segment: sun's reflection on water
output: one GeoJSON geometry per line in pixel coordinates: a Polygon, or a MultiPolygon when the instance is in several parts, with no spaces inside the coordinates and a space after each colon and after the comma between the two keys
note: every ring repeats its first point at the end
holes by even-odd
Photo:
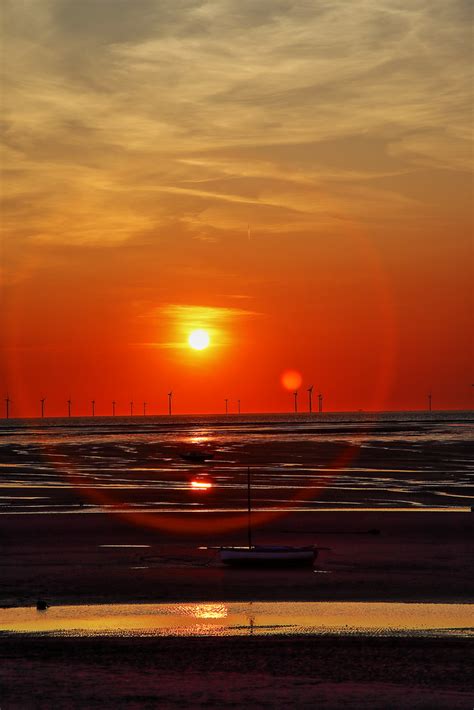
{"type": "Polygon", "coordinates": [[[196,446],[209,443],[213,439],[209,434],[198,432],[194,432],[192,435],[185,437],[185,442],[196,446]]]}
{"type": "Polygon", "coordinates": [[[226,605],[222,603],[207,603],[205,604],[201,604],[179,605],[178,608],[179,612],[193,617],[197,619],[219,619],[226,618],[228,614],[228,609],[226,605]]]}
{"type": "Polygon", "coordinates": [[[64,607],[51,606],[47,611],[38,612],[35,608],[0,609],[0,633],[40,633],[53,635],[92,636],[98,635],[109,636],[123,635],[132,636],[200,636],[271,635],[292,634],[317,635],[321,634],[387,636],[450,636],[473,637],[473,604],[374,603],[370,602],[228,602],[204,602],[202,603],[68,606],[64,607]]]}
{"type": "Polygon", "coordinates": [[[212,484],[210,481],[206,480],[192,480],[190,483],[191,488],[195,489],[196,490],[207,490],[211,488],[212,488],[212,484]]]}

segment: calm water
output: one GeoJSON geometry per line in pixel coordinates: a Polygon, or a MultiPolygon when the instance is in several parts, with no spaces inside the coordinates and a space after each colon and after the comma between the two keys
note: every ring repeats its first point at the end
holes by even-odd
{"type": "Polygon", "coordinates": [[[206,636],[322,634],[389,636],[408,635],[474,637],[474,604],[371,603],[351,602],[248,602],[244,603],[191,603],[171,604],[59,606],[40,612],[30,608],[0,609],[0,632],[79,636],[206,636]]]}
{"type": "Polygon", "coordinates": [[[251,465],[253,506],[256,510],[289,508],[305,510],[367,508],[426,509],[467,508],[473,504],[473,467],[474,412],[419,412],[292,415],[265,415],[186,417],[85,418],[0,421],[0,513],[92,513],[107,510],[187,511],[244,509],[246,505],[246,468],[251,465]],[[182,459],[181,454],[190,450],[209,454],[213,459],[197,465],[182,459]]]}

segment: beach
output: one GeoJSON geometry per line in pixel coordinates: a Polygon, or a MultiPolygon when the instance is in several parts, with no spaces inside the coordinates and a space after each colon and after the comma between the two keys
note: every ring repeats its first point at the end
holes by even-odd
{"type": "MultiPolygon", "coordinates": [[[[116,515],[57,515],[53,521],[34,515],[27,535],[23,516],[5,516],[2,520],[2,604],[33,607],[39,597],[52,604],[194,602],[237,600],[332,600],[454,602],[473,600],[472,513],[345,513],[294,514],[258,531],[262,538],[297,543],[311,541],[332,549],[321,552],[314,570],[253,570],[221,568],[213,550],[199,550],[197,543],[215,544],[216,538],[193,534],[171,544],[155,531],[144,531],[116,515]],[[119,547],[123,545],[150,545],[150,547],[119,547]],[[376,527],[381,534],[367,533],[376,527]]],[[[472,704],[472,638],[363,637],[342,632],[320,636],[146,638],[101,636],[90,638],[1,633],[1,691],[3,708],[55,708],[228,707],[285,707],[290,703],[302,708],[427,708],[464,709],[472,704]]]]}
{"type": "Polygon", "coordinates": [[[20,708],[141,708],[254,707],[283,708],[291,704],[299,708],[410,708],[464,710],[472,706],[472,645],[461,639],[436,640],[403,638],[387,639],[341,636],[332,637],[144,639],[10,638],[2,638],[2,707],[10,710],[20,708]]]}
{"type": "MultiPolygon", "coordinates": [[[[452,604],[471,603],[474,595],[473,514],[466,505],[471,485],[467,437],[439,442],[426,432],[415,442],[385,432],[371,433],[372,450],[352,451],[340,473],[326,470],[349,446],[339,430],[339,441],[312,443],[283,436],[261,437],[257,445],[232,434],[233,441],[213,440],[212,432],[205,435],[205,444],[189,440],[198,435],[188,429],[185,440],[143,442],[126,432],[127,442],[86,441],[17,444],[5,442],[2,495],[12,496],[0,514],[1,576],[0,605],[4,608],[34,607],[39,598],[51,605],[194,603],[269,602],[387,602],[452,604]],[[258,544],[317,545],[318,553],[313,569],[230,569],[220,563],[217,547],[224,544],[246,545],[246,463],[255,471],[255,504],[251,516],[253,541],[258,544]],[[214,461],[195,466],[178,458],[183,446],[213,446],[214,461]],[[389,478],[385,499],[383,483],[374,482],[379,508],[374,507],[368,487],[353,480],[365,467],[365,481],[389,478]],[[214,488],[192,491],[190,481],[209,480],[214,488]],[[393,504],[394,489],[404,487],[403,501],[393,504]],[[445,494],[454,492],[456,505],[445,506],[445,494]],[[320,475],[330,479],[322,491],[320,475]],[[333,502],[337,484],[339,507],[333,502]],[[134,449],[124,457],[122,446],[134,449]],[[140,488],[144,474],[149,487],[140,488]]],[[[293,702],[297,707],[460,708],[472,707],[472,638],[417,635],[356,634],[349,629],[323,635],[158,637],[56,635],[2,632],[2,708],[95,707],[284,707],[293,702]]]]}

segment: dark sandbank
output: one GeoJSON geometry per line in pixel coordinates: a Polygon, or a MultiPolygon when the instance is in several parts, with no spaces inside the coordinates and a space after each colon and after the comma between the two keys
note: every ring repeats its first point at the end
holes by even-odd
{"type": "Polygon", "coordinates": [[[471,707],[473,698],[469,670],[473,662],[472,645],[461,639],[445,640],[441,643],[431,639],[332,637],[145,639],[66,639],[2,637],[2,708],[9,710],[21,708],[88,708],[249,707],[287,707],[291,704],[298,708],[411,708],[459,710],[471,707]]]}
{"type": "MultiPolygon", "coordinates": [[[[342,513],[290,513],[259,526],[259,514],[255,514],[255,539],[263,543],[306,544],[314,542],[324,548],[316,562],[316,570],[250,570],[228,569],[221,565],[212,546],[224,543],[243,544],[244,532],[209,532],[210,524],[228,519],[226,514],[198,514],[203,527],[195,531],[185,530],[186,519],[195,522],[193,514],[173,516],[182,530],[177,533],[135,525],[130,516],[117,514],[9,515],[1,516],[2,580],[0,603],[4,605],[31,605],[39,596],[60,604],[128,602],[266,600],[340,600],[469,602],[474,596],[474,558],[472,546],[474,514],[458,512],[398,512],[350,511],[342,513]],[[146,545],[150,547],[118,547],[121,545],[146,545]]],[[[160,523],[164,515],[148,516],[147,521],[160,523]]]]}

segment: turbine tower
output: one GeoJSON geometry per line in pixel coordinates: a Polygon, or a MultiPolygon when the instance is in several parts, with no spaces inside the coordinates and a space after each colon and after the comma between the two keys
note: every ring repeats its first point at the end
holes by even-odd
{"type": "Polygon", "coordinates": [[[91,401],[92,409],[92,416],[95,417],[95,400],[93,400],[91,401]]]}
{"type": "Polygon", "coordinates": [[[312,384],[308,389],[308,397],[309,413],[312,413],[312,398],[313,390],[314,386],[312,384]]]}
{"type": "Polygon", "coordinates": [[[294,399],[294,410],[296,414],[298,411],[298,392],[296,389],[293,393],[294,399]]]}
{"type": "Polygon", "coordinates": [[[237,402],[238,406],[238,413],[240,416],[241,412],[241,401],[239,398],[237,402]]]}
{"type": "Polygon", "coordinates": [[[10,409],[10,403],[11,401],[8,394],[7,395],[5,399],[5,411],[6,419],[9,419],[10,409]]]}
{"type": "Polygon", "coordinates": [[[71,405],[72,403],[70,397],[67,401],[68,411],[68,416],[70,419],[71,415],[71,405]]]}
{"type": "Polygon", "coordinates": [[[431,412],[432,410],[432,395],[431,391],[428,395],[428,411],[431,412]]]}
{"type": "Polygon", "coordinates": [[[168,394],[168,413],[170,417],[172,414],[172,407],[173,391],[170,391],[168,394]]]}
{"type": "Polygon", "coordinates": [[[116,402],[114,399],[112,402],[112,416],[116,417],[115,416],[115,412],[116,402]]]}
{"type": "Polygon", "coordinates": [[[41,418],[44,418],[45,410],[45,404],[46,398],[43,398],[40,400],[41,404],[41,418]]]}
{"type": "Polygon", "coordinates": [[[227,416],[228,412],[228,400],[227,398],[223,401],[225,401],[225,413],[227,416]]]}
{"type": "Polygon", "coordinates": [[[322,413],[323,409],[323,396],[320,392],[318,395],[318,409],[319,413],[322,413]]]}
{"type": "Polygon", "coordinates": [[[133,417],[133,406],[134,404],[132,400],[130,403],[130,416],[133,417]]]}
{"type": "Polygon", "coordinates": [[[143,402],[143,415],[145,418],[146,414],[146,410],[147,402],[145,402],[147,401],[143,402]]]}

